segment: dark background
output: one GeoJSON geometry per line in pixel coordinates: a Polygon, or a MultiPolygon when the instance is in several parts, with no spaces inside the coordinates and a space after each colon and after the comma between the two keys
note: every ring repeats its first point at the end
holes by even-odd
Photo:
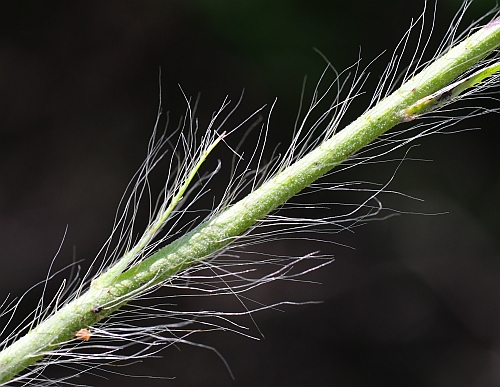
{"type": "MultiPolygon", "coordinates": [[[[257,108],[278,98],[271,125],[268,150],[290,138],[298,106],[304,74],[313,84],[324,67],[324,61],[312,48],[317,48],[340,70],[356,62],[360,50],[366,64],[387,48],[388,52],[371,66],[372,77],[364,89],[370,94],[392,51],[410,23],[421,11],[424,1],[199,1],[159,1],[15,2],[0,5],[0,157],[0,300],[8,294],[19,296],[34,283],[43,280],[68,224],[68,232],[56,264],[62,266],[71,262],[75,246],[77,258],[90,262],[109,234],[115,210],[124,188],[142,161],[156,117],[159,98],[158,73],[161,65],[163,107],[176,123],[186,107],[178,83],[188,96],[201,95],[198,117],[205,125],[227,95],[235,101],[245,87],[245,97],[235,117],[241,121],[257,108]]],[[[262,302],[268,302],[268,292],[288,300],[323,300],[323,304],[283,308],[286,312],[269,311],[253,316],[266,339],[256,341],[229,333],[202,334],[194,340],[214,347],[226,358],[236,378],[233,382],[220,359],[209,350],[184,346],[162,352],[163,358],[153,359],[125,370],[132,374],[176,377],[172,380],[138,379],[109,375],[109,380],[91,378],[78,381],[103,386],[127,385],[210,386],[500,386],[500,320],[499,205],[500,183],[496,166],[499,139],[497,116],[493,114],[465,123],[482,130],[421,139],[409,155],[433,162],[404,162],[390,188],[425,200],[421,202],[388,197],[384,204],[406,212],[447,213],[438,216],[404,215],[369,224],[351,233],[335,235],[331,239],[355,248],[275,241],[272,250],[287,254],[320,250],[337,258],[333,264],[308,277],[322,285],[296,285],[261,292],[262,302]]],[[[445,32],[461,1],[443,0],[438,3],[434,45],[445,32]]],[[[395,170],[395,164],[381,164],[359,173],[384,184],[395,170]]],[[[475,1],[465,18],[464,27],[491,9],[494,1],[475,1]]],[[[25,316],[36,303],[37,294],[28,298],[18,316],[25,316]]],[[[363,103],[347,113],[345,124],[363,111],[363,103]]],[[[345,179],[359,179],[354,168],[345,179]]],[[[210,300],[199,308],[211,309],[210,300]]]]}

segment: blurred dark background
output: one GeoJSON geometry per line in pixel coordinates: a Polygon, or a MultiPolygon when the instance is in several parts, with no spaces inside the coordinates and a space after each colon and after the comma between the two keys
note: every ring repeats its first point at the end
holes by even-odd
{"type": "MultiPolygon", "coordinates": [[[[270,129],[268,150],[289,140],[298,108],[303,76],[314,84],[326,63],[312,48],[318,48],[340,71],[356,61],[360,52],[365,65],[387,48],[388,52],[370,67],[371,77],[365,88],[369,97],[395,46],[423,6],[423,1],[213,1],[97,1],[75,2],[49,1],[17,1],[0,5],[0,157],[0,298],[19,296],[33,284],[43,280],[68,225],[68,232],[55,266],[71,263],[74,247],[85,268],[108,237],[121,193],[144,158],[159,104],[159,67],[161,71],[162,104],[175,124],[186,108],[179,84],[188,96],[200,96],[198,115],[203,127],[228,94],[234,102],[245,88],[244,99],[234,118],[242,122],[251,112],[277,98],[270,129]]],[[[460,128],[482,127],[478,130],[420,140],[409,156],[433,162],[406,162],[400,167],[390,188],[425,200],[421,202],[384,196],[384,205],[403,211],[444,215],[402,215],[330,237],[334,241],[354,248],[274,241],[273,252],[296,254],[298,249],[336,255],[336,262],[306,278],[323,284],[265,288],[259,293],[264,304],[277,295],[287,300],[323,300],[323,304],[285,307],[285,313],[269,311],[253,316],[266,339],[256,341],[229,333],[200,334],[195,341],[215,347],[227,360],[236,378],[233,382],[220,359],[209,350],[184,346],[164,350],[162,356],[127,368],[125,372],[138,375],[172,376],[173,380],[136,379],[107,374],[108,379],[82,378],[77,382],[106,386],[124,385],[173,386],[500,386],[500,311],[499,212],[500,183],[496,166],[499,140],[498,117],[494,114],[466,121],[460,128]]],[[[397,166],[388,162],[369,169],[353,169],[344,178],[387,182],[397,166]]],[[[437,44],[462,1],[440,0],[432,46],[437,44]]],[[[464,18],[464,27],[490,10],[495,1],[477,0],[464,18]]],[[[345,124],[361,113],[367,101],[362,97],[345,118],[345,124]]],[[[21,318],[36,305],[37,294],[27,298],[17,316],[21,318]]],[[[235,134],[231,144],[236,145],[242,132],[235,134]]],[[[199,308],[211,309],[210,300],[199,308]]],[[[229,172],[229,165],[224,165],[221,174],[229,172]]],[[[403,157],[404,149],[392,156],[403,157]]]]}

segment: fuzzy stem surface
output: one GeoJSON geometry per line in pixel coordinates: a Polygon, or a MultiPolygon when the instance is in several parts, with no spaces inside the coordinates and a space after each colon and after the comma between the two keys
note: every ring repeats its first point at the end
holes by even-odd
{"type": "Polygon", "coordinates": [[[94,280],[88,291],[56,311],[52,315],[14,343],[0,352],[0,383],[5,383],[64,343],[75,339],[75,332],[83,328],[89,328],[122,306],[128,301],[167,280],[173,275],[213,255],[233,241],[282,204],[391,128],[407,120],[402,112],[411,105],[443,88],[487,56],[500,46],[500,19],[497,18],[464,40],[404,84],[397,90],[314,150],[282,171],[244,198],[141,262],[136,264],[117,276],[111,281],[94,280]]]}

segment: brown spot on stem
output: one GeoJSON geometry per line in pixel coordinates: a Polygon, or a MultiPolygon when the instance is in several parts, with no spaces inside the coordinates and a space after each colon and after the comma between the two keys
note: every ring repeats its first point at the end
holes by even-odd
{"type": "Polygon", "coordinates": [[[90,331],[89,330],[84,328],[85,329],[81,329],[75,333],[75,337],[80,340],[85,341],[89,341],[92,335],[90,331]]]}

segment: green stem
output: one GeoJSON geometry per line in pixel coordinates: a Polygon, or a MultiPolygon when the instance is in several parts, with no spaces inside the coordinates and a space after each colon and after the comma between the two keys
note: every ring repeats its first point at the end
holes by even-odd
{"type": "Polygon", "coordinates": [[[352,123],[304,157],[282,171],[246,197],[143,261],[120,273],[129,264],[119,264],[120,269],[107,279],[97,278],[88,291],[59,310],[9,347],[0,352],[0,383],[8,382],[23,370],[40,359],[51,350],[74,338],[75,332],[83,328],[91,327],[133,298],[182,270],[215,254],[283,203],[398,123],[405,121],[404,110],[445,87],[500,46],[500,19],[496,19],[452,49],[352,123]]]}
{"type": "Polygon", "coordinates": [[[496,63],[474,73],[466,78],[453,83],[428,96],[421,99],[412,105],[408,107],[401,113],[405,121],[410,121],[424,114],[438,109],[454,100],[463,92],[481,82],[485,79],[500,71],[500,63],[496,63]]]}
{"type": "Polygon", "coordinates": [[[148,227],[138,242],[128,251],[124,255],[117,263],[107,269],[107,271],[94,280],[94,286],[99,287],[103,287],[108,285],[114,281],[118,275],[122,273],[130,263],[140,255],[161,229],[173,211],[181,201],[190,184],[198,172],[201,166],[206,160],[211,151],[218,145],[225,135],[225,132],[209,145],[206,150],[202,152],[197,162],[187,175],[184,181],[180,186],[176,194],[172,197],[167,207],[165,202],[158,214],[148,227]]]}

